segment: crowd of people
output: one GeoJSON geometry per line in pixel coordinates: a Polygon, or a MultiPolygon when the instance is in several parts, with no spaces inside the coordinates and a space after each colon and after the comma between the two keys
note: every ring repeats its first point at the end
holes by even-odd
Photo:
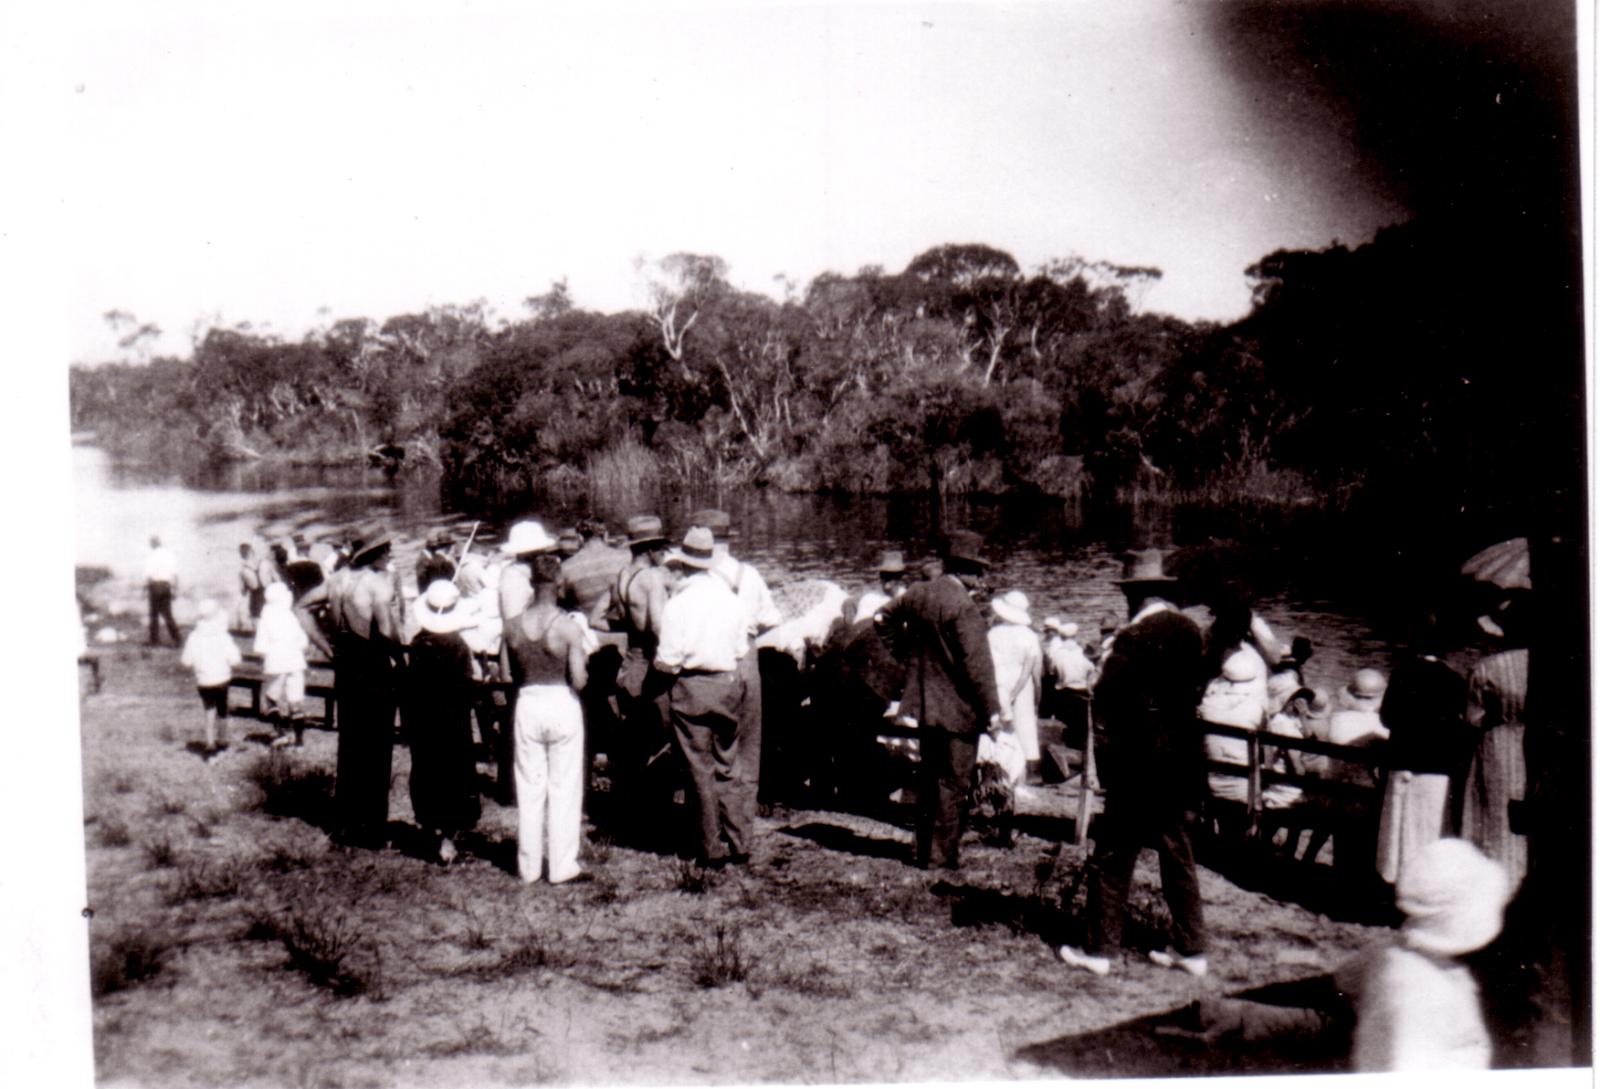
{"type": "MultiPolygon", "coordinates": [[[[1402,888],[1441,840],[1462,843],[1515,890],[1527,865],[1517,813],[1524,786],[1520,724],[1527,683],[1526,594],[1513,590],[1481,624],[1505,645],[1463,677],[1444,661],[1442,627],[1430,617],[1416,627],[1389,674],[1362,667],[1334,694],[1306,684],[1307,638],[1284,643],[1241,596],[1212,599],[1207,630],[1179,608],[1185,597],[1158,549],[1130,552],[1119,585],[1128,603],[1127,621],[1102,620],[1099,640],[1078,641],[1079,624],[1051,615],[1036,627],[1025,591],[988,592],[989,562],[978,534],[951,530],[924,563],[884,551],[872,586],[851,596],[835,586],[781,603],[757,569],[730,552],[736,535],[726,512],[698,511],[674,545],[655,514],[630,517],[620,548],[592,521],[553,536],[539,521],[518,521],[492,554],[430,537],[415,560],[417,595],[407,604],[388,537],[336,546],[288,539],[262,558],[243,545],[233,626],[253,628],[266,715],[277,725],[274,746],[302,744],[307,657],[314,649],[333,662],[339,731],[335,803],[342,842],[377,847],[385,841],[396,712],[412,751],[412,810],[445,864],[481,815],[473,726],[495,754],[499,800],[518,806],[518,871],[525,882],[581,880],[580,845],[588,772],[603,751],[615,799],[642,811],[651,802],[653,768],[674,767],[692,820],[684,851],[709,870],[750,862],[759,801],[782,775],[761,757],[773,707],[799,713],[793,677],[804,667],[812,746],[787,752],[783,768],[839,791],[872,779],[886,720],[915,735],[916,866],[955,869],[980,770],[1017,787],[1041,781],[1041,713],[1095,754],[1083,777],[1104,795],[1089,866],[1085,941],[1058,949],[1066,964],[1104,976],[1121,946],[1135,862],[1146,846],[1157,850],[1171,942],[1147,953],[1152,963],[1204,976],[1207,942],[1192,839],[1199,813],[1218,824],[1276,814],[1286,852],[1314,862],[1332,833],[1336,863],[1353,859],[1402,888]],[[1258,804],[1250,807],[1247,732],[1284,740],[1261,751],[1258,804]],[[1291,738],[1375,747],[1369,759],[1347,759],[1294,747],[1291,738]],[[769,670],[763,648],[788,658],[790,677],[769,670]],[[1313,788],[1317,778],[1370,789],[1325,793],[1313,788]]],[[[184,649],[206,711],[206,755],[217,752],[229,681],[240,660],[224,610],[205,601],[184,649]]],[[[152,642],[170,616],[176,565],[153,540],[149,584],[152,642]]]]}

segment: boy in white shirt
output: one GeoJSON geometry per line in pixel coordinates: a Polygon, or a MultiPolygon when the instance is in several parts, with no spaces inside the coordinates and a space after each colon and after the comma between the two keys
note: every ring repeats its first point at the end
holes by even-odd
{"type": "Polygon", "coordinates": [[[202,756],[208,762],[227,745],[221,740],[219,724],[227,718],[228,690],[234,668],[242,662],[242,655],[226,627],[226,617],[214,601],[208,599],[199,602],[197,622],[185,642],[181,654],[181,663],[193,670],[198,690],[205,712],[205,745],[202,756]]]}

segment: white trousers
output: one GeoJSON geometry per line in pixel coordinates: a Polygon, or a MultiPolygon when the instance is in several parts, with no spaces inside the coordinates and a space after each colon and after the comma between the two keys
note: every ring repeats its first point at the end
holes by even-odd
{"type": "Polygon", "coordinates": [[[518,812],[518,870],[525,883],[539,880],[548,835],[548,876],[551,883],[567,882],[582,873],[578,861],[584,778],[584,728],[581,704],[566,684],[524,686],[518,693],[514,723],[514,767],[518,812]]]}

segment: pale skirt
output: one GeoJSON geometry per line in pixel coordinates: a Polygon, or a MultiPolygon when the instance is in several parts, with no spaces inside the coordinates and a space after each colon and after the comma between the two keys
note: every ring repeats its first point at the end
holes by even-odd
{"type": "Polygon", "coordinates": [[[1405,782],[1400,772],[1392,772],[1389,778],[1383,802],[1378,833],[1376,863],[1378,871],[1386,882],[1394,884],[1406,860],[1444,835],[1448,809],[1450,782],[1448,776],[1437,774],[1414,774],[1405,782]]]}

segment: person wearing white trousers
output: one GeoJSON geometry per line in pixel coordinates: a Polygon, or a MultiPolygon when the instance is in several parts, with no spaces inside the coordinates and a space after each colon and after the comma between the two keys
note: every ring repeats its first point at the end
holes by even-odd
{"type": "Polygon", "coordinates": [[[560,610],[555,603],[559,559],[551,553],[532,558],[534,601],[515,622],[507,625],[506,640],[514,676],[519,684],[514,717],[514,770],[518,810],[518,872],[525,884],[537,882],[548,855],[547,877],[552,885],[573,881],[584,874],[578,863],[585,766],[584,720],[577,693],[587,682],[583,633],[575,617],[560,610]]]}

